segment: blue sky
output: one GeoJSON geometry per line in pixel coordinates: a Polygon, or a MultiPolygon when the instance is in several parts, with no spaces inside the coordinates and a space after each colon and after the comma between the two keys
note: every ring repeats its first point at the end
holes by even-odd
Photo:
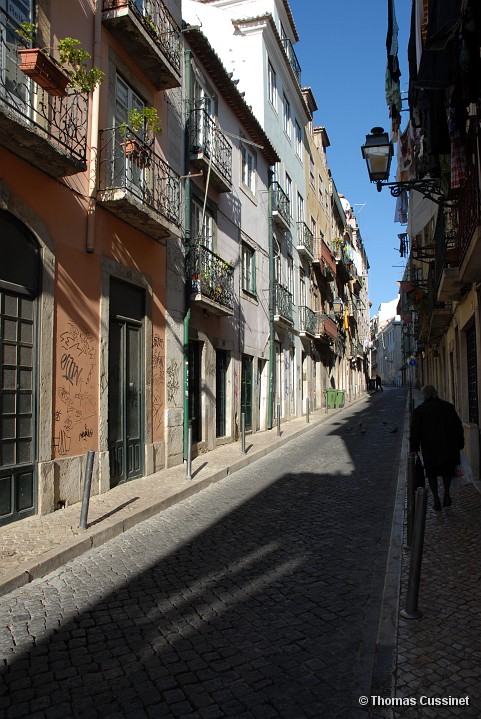
{"type": "MultiPolygon", "coordinates": [[[[381,126],[389,131],[390,123],[388,110],[385,100],[384,83],[386,64],[387,0],[289,0],[300,39],[294,48],[302,69],[302,85],[311,87],[319,109],[315,114],[314,123],[326,127],[332,145],[327,149],[329,165],[339,193],[344,194],[354,208],[369,260],[369,293],[372,306],[371,315],[376,313],[380,303],[389,301],[396,297],[398,290],[397,281],[402,278],[403,267],[393,267],[404,263],[398,252],[399,242],[397,235],[404,231],[404,226],[394,222],[395,200],[386,188],[380,193],[369,182],[366,168],[360,149],[372,127],[381,126]]],[[[399,58],[402,72],[401,90],[407,90],[408,76],[406,56],[409,32],[411,0],[396,0],[396,14],[399,27],[399,58]]],[[[394,178],[395,159],[392,167],[391,182],[394,178]]]]}

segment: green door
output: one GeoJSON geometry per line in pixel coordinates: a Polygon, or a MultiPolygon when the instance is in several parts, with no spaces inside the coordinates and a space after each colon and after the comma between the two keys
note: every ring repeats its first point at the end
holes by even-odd
{"type": "Polygon", "coordinates": [[[245,430],[252,430],[252,398],[253,362],[253,358],[243,354],[242,359],[241,390],[241,413],[244,413],[245,417],[245,430]]]}
{"type": "Polygon", "coordinates": [[[25,228],[6,212],[0,212],[0,235],[2,239],[0,261],[0,359],[1,363],[0,390],[0,526],[36,513],[36,443],[35,342],[36,298],[38,291],[39,264],[38,247],[25,228]]]}
{"type": "Polygon", "coordinates": [[[226,423],[226,400],[227,380],[228,358],[228,352],[223,350],[217,350],[216,355],[216,437],[224,437],[226,434],[227,421],[226,423]]]}
{"type": "Polygon", "coordinates": [[[111,313],[109,329],[109,381],[108,386],[109,398],[108,435],[111,487],[142,475],[143,471],[143,394],[142,351],[143,325],[139,317],[143,316],[144,300],[144,291],[126,283],[111,281],[111,313]]]}
{"type": "Polygon", "coordinates": [[[201,394],[201,356],[202,344],[196,340],[189,342],[189,366],[188,370],[189,374],[189,418],[192,428],[192,442],[198,442],[202,439],[201,394]]]}

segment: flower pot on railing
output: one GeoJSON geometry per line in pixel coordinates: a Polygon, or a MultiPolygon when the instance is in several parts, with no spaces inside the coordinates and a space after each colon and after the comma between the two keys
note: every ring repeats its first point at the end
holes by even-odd
{"type": "Polygon", "coordinates": [[[54,59],[42,52],[40,48],[19,48],[18,53],[20,60],[19,69],[52,96],[65,96],[67,87],[70,81],[70,77],[54,59]]]}
{"type": "Polygon", "coordinates": [[[150,148],[145,146],[141,141],[136,138],[130,138],[121,144],[126,156],[130,158],[138,167],[142,169],[150,166],[151,162],[151,152],[150,148]]]}

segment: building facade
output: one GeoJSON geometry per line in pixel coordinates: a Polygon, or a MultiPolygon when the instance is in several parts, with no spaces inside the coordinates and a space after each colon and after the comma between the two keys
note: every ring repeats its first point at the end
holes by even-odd
{"type": "Polygon", "coordinates": [[[252,432],[273,428],[277,410],[285,420],[322,405],[327,387],[337,387],[350,395],[362,387],[361,328],[356,311],[367,285],[367,261],[354,217],[347,217],[326,164],[327,131],[312,126],[316,103],[309,88],[304,88],[293,46],[299,38],[288,2],[243,3],[166,0],[72,0],[67,11],[62,0],[13,0],[0,4],[0,251],[0,337],[2,358],[0,460],[0,525],[80,501],[88,451],[95,452],[92,493],[105,492],[119,484],[183,462],[190,437],[198,453],[238,438],[242,423],[252,432]],[[49,54],[61,62],[45,65],[49,54]],[[71,53],[80,46],[88,55],[71,53]],[[57,72],[62,62],[69,73],[57,72]]]}

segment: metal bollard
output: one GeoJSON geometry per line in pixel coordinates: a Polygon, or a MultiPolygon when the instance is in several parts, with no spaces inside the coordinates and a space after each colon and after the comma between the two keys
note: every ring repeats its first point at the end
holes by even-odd
{"type": "Polygon", "coordinates": [[[91,487],[92,478],[95,453],[93,450],[89,450],[87,454],[87,458],[84,483],[82,502],[79,526],[80,529],[87,529],[87,520],[91,487]]]}
{"type": "Polygon", "coordinates": [[[406,608],[400,611],[401,616],[407,619],[416,619],[421,617],[423,613],[418,610],[418,601],[421,569],[424,539],[426,517],[427,501],[427,488],[418,488],[416,494],[415,522],[413,550],[412,550],[408,582],[406,601],[406,608]]]}
{"type": "Polygon", "coordinates": [[[406,532],[406,540],[405,549],[411,549],[412,544],[415,510],[415,503],[416,491],[414,485],[414,470],[415,456],[409,454],[407,466],[407,480],[406,484],[407,498],[407,512],[406,523],[407,527],[406,532]]]}
{"type": "Polygon", "coordinates": [[[277,404],[277,436],[281,436],[281,408],[280,404],[277,404]]]}
{"type": "Polygon", "coordinates": [[[325,393],[325,413],[328,414],[328,399],[327,390],[325,393]]]}
{"type": "Polygon", "coordinates": [[[192,478],[192,427],[189,423],[188,434],[187,457],[186,476],[187,480],[192,478]]]}
{"type": "Polygon", "coordinates": [[[309,398],[307,398],[306,401],[306,422],[309,423],[309,398]]]}
{"type": "Polygon", "coordinates": [[[241,413],[241,451],[243,454],[246,453],[245,429],[245,413],[241,413]]]}

